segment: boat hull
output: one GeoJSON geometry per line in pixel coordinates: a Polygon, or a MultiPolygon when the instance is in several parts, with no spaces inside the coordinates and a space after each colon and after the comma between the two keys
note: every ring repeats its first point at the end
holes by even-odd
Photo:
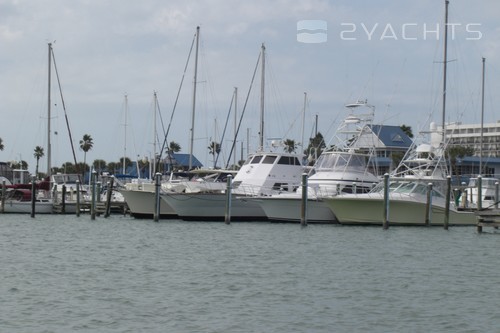
{"type": "MultiPolygon", "coordinates": [[[[222,221],[225,219],[226,207],[226,195],[222,193],[195,193],[191,194],[183,193],[170,193],[161,195],[162,200],[172,207],[180,219],[190,221],[194,220],[199,221],[222,221]]],[[[233,195],[231,201],[231,221],[255,221],[268,220],[261,207],[254,201],[244,197],[240,197],[233,195]]]]}
{"type": "MultiPolygon", "coordinates": [[[[345,195],[329,198],[325,200],[328,204],[341,224],[349,224],[382,225],[384,221],[384,201],[382,196],[373,194],[360,196],[345,195]]],[[[426,203],[420,200],[412,200],[405,197],[395,196],[391,196],[388,213],[388,221],[390,225],[426,225],[426,203]]],[[[450,208],[448,221],[449,225],[476,225],[477,220],[473,212],[460,211],[450,208]]],[[[432,207],[429,221],[429,225],[444,225],[445,217],[445,209],[444,205],[433,204],[432,207]]]]}
{"type": "MultiPolygon", "coordinates": [[[[302,199],[298,197],[291,198],[293,197],[286,198],[278,196],[276,197],[271,197],[258,199],[254,199],[261,207],[264,211],[268,219],[272,221],[285,222],[301,222],[302,208],[302,199]]],[[[307,201],[307,223],[337,223],[336,218],[329,206],[321,199],[311,199],[307,201]]]]}
{"type": "MultiPolygon", "coordinates": [[[[155,210],[155,194],[154,192],[139,190],[120,190],[121,195],[122,194],[130,212],[130,215],[137,218],[153,218],[155,210]]],[[[160,199],[160,218],[176,218],[177,215],[173,208],[164,201],[160,199]]]]}
{"type": "MultiPolygon", "coordinates": [[[[22,202],[11,200],[6,200],[4,206],[4,213],[21,214],[30,214],[32,210],[32,203],[28,201],[22,201],[22,202]]],[[[53,211],[53,206],[51,201],[39,201],[35,203],[35,214],[51,214],[53,211]]]]}

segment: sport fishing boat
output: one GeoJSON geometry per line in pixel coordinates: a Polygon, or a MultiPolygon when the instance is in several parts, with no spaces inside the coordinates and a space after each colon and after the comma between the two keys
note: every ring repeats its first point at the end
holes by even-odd
{"type": "MultiPolygon", "coordinates": [[[[365,194],[346,194],[323,199],[330,206],[340,224],[368,224],[383,225],[385,217],[384,213],[387,208],[387,219],[391,225],[426,225],[427,221],[431,225],[444,225],[446,209],[449,205],[449,217],[448,224],[453,225],[475,225],[477,220],[473,212],[458,210],[452,198],[446,196],[447,176],[447,169],[444,156],[444,145],[421,144],[409,152],[408,156],[403,160],[395,171],[391,174],[387,185],[381,182],[371,191],[365,194]],[[388,186],[388,204],[385,199],[385,185],[388,186]],[[427,203],[430,194],[430,210],[427,209],[427,203]]],[[[431,124],[431,128],[435,129],[435,125],[431,124]]]]}

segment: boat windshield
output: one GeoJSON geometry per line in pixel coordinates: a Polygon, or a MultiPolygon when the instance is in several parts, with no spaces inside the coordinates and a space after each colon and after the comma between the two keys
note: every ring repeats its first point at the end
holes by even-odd
{"type": "MultiPolygon", "coordinates": [[[[404,194],[408,194],[413,193],[421,195],[427,195],[428,187],[426,184],[417,182],[405,182],[393,181],[395,182],[390,182],[389,187],[389,192],[404,194]]],[[[382,181],[373,188],[372,192],[384,192],[384,185],[382,181]]],[[[436,197],[444,197],[441,193],[434,188],[433,187],[432,195],[436,197]]]]}
{"type": "Polygon", "coordinates": [[[335,152],[333,153],[325,153],[320,156],[316,164],[315,169],[318,170],[344,170],[348,168],[351,170],[365,171],[366,167],[366,163],[365,156],[361,155],[347,153],[335,152]]]}

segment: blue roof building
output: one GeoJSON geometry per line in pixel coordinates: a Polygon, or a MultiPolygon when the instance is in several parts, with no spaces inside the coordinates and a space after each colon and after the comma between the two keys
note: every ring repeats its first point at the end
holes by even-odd
{"type": "Polygon", "coordinates": [[[393,155],[397,154],[400,159],[412,145],[413,141],[399,126],[387,125],[365,125],[359,138],[350,146],[362,152],[369,153],[374,153],[375,162],[374,163],[377,167],[376,174],[380,175],[390,171],[397,166],[392,164],[394,160],[399,160],[393,155]]]}

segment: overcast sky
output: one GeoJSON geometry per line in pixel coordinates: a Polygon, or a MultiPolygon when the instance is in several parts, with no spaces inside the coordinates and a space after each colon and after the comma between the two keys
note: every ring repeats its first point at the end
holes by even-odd
{"type": "MultiPolygon", "coordinates": [[[[47,43],[52,42],[68,119],[78,159],[84,161],[78,142],[86,134],[91,134],[95,145],[87,155],[88,164],[97,158],[116,163],[124,154],[133,160],[153,154],[153,92],[157,92],[164,127],[168,126],[196,28],[200,26],[200,39],[195,127],[194,154],[207,166],[213,165],[207,147],[211,140],[220,141],[234,89],[238,87],[238,114],[242,111],[262,43],[266,45],[266,103],[265,138],[289,138],[301,142],[304,91],[308,98],[304,123],[306,141],[313,131],[317,114],[318,129],[328,140],[346,113],[343,105],[363,98],[376,107],[376,124],[409,125],[415,132],[427,129],[429,118],[441,124],[444,0],[401,1],[397,0],[348,0],[326,1],[265,0],[243,1],[216,0],[210,1],[176,1],[154,0],[133,1],[51,0],[0,0],[0,132],[5,148],[0,154],[0,161],[26,160],[34,172],[33,150],[38,145],[47,148],[47,43]],[[314,35],[298,40],[297,22],[304,20],[319,20],[309,27],[314,35]]],[[[450,0],[449,22],[455,24],[449,29],[447,122],[481,123],[481,58],[486,59],[485,122],[496,122],[500,117],[495,111],[500,100],[500,2],[496,0],[450,0]]],[[[184,153],[189,153],[194,63],[191,58],[167,140],[179,142],[184,153]]],[[[56,77],[52,75],[52,165],[57,166],[73,159],[56,77]]],[[[243,119],[238,140],[238,160],[242,141],[245,155],[258,146],[260,78],[256,78],[243,119]]],[[[227,159],[228,143],[233,138],[234,115],[231,115],[223,146],[223,162],[227,159]]],[[[157,118],[158,136],[163,140],[161,120],[157,118]]],[[[40,161],[40,171],[46,171],[46,158],[40,161]]]]}

